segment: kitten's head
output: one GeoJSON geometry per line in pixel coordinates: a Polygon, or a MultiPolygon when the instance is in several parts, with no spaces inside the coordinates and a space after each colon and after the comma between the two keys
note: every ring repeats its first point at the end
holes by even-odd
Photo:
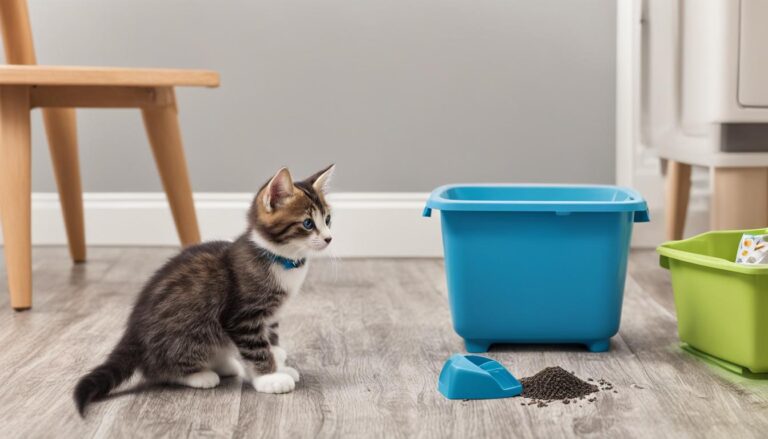
{"type": "Polygon", "coordinates": [[[280,169],[257,193],[249,211],[248,218],[252,240],[258,245],[278,255],[290,258],[301,258],[324,250],[331,243],[331,212],[325,198],[329,182],[334,170],[334,164],[301,181],[294,182],[287,168],[280,169]]]}

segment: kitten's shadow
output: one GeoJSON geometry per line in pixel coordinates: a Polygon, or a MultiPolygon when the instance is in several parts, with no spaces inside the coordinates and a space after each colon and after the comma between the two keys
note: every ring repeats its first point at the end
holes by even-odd
{"type": "MultiPolygon", "coordinates": [[[[108,401],[112,399],[124,396],[140,394],[150,394],[164,392],[176,392],[192,390],[198,390],[189,387],[170,383],[155,383],[146,381],[142,381],[134,385],[118,391],[112,392],[104,397],[95,399],[94,402],[108,401]]],[[[215,388],[240,387],[242,381],[235,377],[226,377],[221,379],[221,383],[215,388]]]]}

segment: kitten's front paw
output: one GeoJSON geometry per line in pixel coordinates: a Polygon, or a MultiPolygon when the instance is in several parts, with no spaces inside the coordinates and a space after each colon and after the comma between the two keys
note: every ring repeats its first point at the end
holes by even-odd
{"type": "Polygon", "coordinates": [[[278,373],[284,373],[292,377],[295,382],[299,382],[300,378],[300,374],[299,373],[295,368],[286,366],[280,366],[277,370],[278,373]]]}
{"type": "Polygon", "coordinates": [[[295,380],[287,373],[276,372],[270,374],[262,375],[253,379],[253,386],[256,392],[277,394],[280,393],[288,393],[294,390],[295,386],[295,380]]]}
{"type": "Polygon", "coordinates": [[[287,359],[287,352],[282,347],[278,346],[271,346],[271,348],[270,348],[276,363],[279,365],[284,365],[287,359]]]}

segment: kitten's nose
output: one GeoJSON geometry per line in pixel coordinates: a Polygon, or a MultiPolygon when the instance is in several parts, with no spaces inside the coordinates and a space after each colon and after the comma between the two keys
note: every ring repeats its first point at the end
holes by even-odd
{"type": "Polygon", "coordinates": [[[324,237],[324,241],[327,243],[330,243],[332,241],[332,237],[327,237],[325,239],[324,237]]]}

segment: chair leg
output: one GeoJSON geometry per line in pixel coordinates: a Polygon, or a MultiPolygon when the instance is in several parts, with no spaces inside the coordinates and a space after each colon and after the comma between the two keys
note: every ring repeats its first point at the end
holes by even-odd
{"type": "Polygon", "coordinates": [[[31,308],[32,291],[31,260],[31,159],[29,91],[26,86],[1,86],[0,91],[0,216],[2,220],[6,265],[11,305],[17,311],[31,308]]]}
{"type": "Polygon", "coordinates": [[[691,179],[691,165],[669,160],[667,166],[666,189],[666,201],[665,205],[666,215],[666,238],[669,240],[677,240],[682,239],[684,231],[685,224],[690,193],[691,179]]]}
{"type": "Polygon", "coordinates": [[[68,239],[70,253],[74,262],[84,262],[86,258],[85,231],[83,208],[82,189],[79,165],[75,110],[67,108],[49,108],[43,110],[43,114],[49,145],[50,152],[56,178],[64,221],[68,239]]]}
{"type": "Polygon", "coordinates": [[[176,108],[174,104],[169,106],[146,107],[142,109],[144,123],[155,160],[172,212],[179,237],[183,246],[195,244],[200,242],[200,236],[183,147],[176,108]]]}

